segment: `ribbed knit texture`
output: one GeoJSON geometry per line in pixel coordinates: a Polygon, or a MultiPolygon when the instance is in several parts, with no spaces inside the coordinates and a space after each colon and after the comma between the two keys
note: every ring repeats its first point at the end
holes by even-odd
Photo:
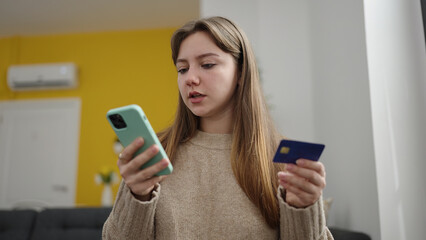
{"type": "Polygon", "coordinates": [[[232,136],[228,134],[210,134],[202,132],[197,132],[196,136],[188,142],[179,147],[174,164],[174,171],[156,188],[150,201],[142,202],[135,199],[127,186],[122,183],[120,187],[114,207],[103,228],[103,239],[201,239],[281,239],[305,239],[333,239],[325,225],[323,208],[320,201],[305,209],[296,209],[286,204],[282,198],[282,194],[278,194],[280,201],[281,224],[280,229],[273,229],[269,227],[256,206],[249,200],[236,181],[231,168],[230,157],[232,136]]]}

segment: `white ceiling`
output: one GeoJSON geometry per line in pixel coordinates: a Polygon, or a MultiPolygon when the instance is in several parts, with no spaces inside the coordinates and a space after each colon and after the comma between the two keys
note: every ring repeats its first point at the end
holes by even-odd
{"type": "Polygon", "coordinates": [[[199,17],[199,0],[0,0],[0,37],[54,34],[94,32],[129,30],[170,27],[177,27],[189,20],[199,17]]]}

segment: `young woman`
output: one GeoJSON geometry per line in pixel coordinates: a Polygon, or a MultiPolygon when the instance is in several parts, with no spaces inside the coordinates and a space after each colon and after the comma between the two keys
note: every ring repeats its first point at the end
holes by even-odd
{"type": "Polygon", "coordinates": [[[172,56],[178,73],[179,103],[174,124],[158,135],[174,167],[173,173],[167,177],[154,175],[169,164],[169,160],[165,159],[147,169],[139,170],[140,166],[153,157],[158,151],[158,146],[153,146],[134,158],[133,153],[144,144],[140,137],[122,151],[118,160],[118,166],[123,179],[114,207],[103,229],[103,239],[333,239],[325,224],[321,195],[325,184],[325,170],[322,163],[299,159],[296,165],[286,165],[286,171],[282,171],[283,165],[271,162],[281,137],[275,129],[267,109],[261,90],[256,62],[250,45],[243,31],[230,20],[220,17],[212,17],[188,23],[174,33],[171,40],[172,56]]]}

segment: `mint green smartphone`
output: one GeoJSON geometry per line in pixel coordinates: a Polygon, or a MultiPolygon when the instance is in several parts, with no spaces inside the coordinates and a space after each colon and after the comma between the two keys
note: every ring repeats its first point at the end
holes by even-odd
{"type": "MultiPolygon", "coordinates": [[[[169,159],[147,118],[140,106],[134,104],[109,110],[107,113],[107,118],[109,122],[123,146],[126,147],[138,137],[143,137],[144,141],[144,145],[133,155],[135,156],[144,151],[152,145],[155,144],[159,147],[159,152],[151,159],[140,168],[143,169],[148,167],[158,162],[164,158],[169,159]]],[[[171,162],[168,167],[155,174],[156,176],[170,174],[173,170],[171,162]]]]}

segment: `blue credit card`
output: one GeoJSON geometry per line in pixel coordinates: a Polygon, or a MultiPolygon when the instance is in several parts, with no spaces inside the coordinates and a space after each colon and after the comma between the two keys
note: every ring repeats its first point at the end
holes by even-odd
{"type": "Polygon", "coordinates": [[[301,158],[310,160],[314,161],[318,161],[326,145],[322,144],[312,143],[296,141],[292,140],[282,140],[280,143],[273,160],[273,162],[280,163],[291,163],[295,164],[297,160],[301,158]]]}

